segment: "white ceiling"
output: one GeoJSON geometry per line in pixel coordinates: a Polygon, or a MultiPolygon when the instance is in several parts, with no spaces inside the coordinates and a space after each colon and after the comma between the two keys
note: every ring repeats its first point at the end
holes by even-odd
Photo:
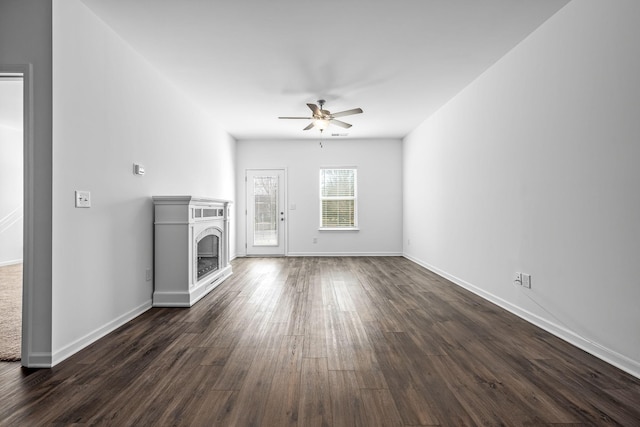
{"type": "Polygon", "coordinates": [[[361,107],[365,113],[342,118],[354,126],[347,131],[333,126],[326,132],[348,132],[350,138],[401,138],[432,114],[568,2],[562,0],[238,0],[82,0],[88,7],[160,71],[209,112],[222,127],[237,139],[270,138],[317,138],[318,130],[301,131],[308,123],[303,120],[278,120],[277,116],[307,116],[310,112],[305,104],[323,98],[327,100],[326,108],[334,112],[361,107]]]}

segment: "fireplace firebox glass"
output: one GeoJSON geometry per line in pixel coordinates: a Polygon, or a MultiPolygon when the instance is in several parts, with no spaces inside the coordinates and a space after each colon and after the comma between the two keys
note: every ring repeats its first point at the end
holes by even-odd
{"type": "Polygon", "coordinates": [[[197,279],[199,280],[211,273],[219,269],[219,236],[209,234],[205,236],[197,242],[197,279]]]}

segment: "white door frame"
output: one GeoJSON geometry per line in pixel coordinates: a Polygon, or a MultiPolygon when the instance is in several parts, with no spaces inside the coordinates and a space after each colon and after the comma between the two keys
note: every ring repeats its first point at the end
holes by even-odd
{"type": "Polygon", "coordinates": [[[288,252],[288,212],[286,208],[287,206],[287,168],[283,167],[279,168],[249,168],[245,169],[245,256],[287,256],[288,252]],[[279,208],[283,215],[283,221],[281,221],[282,237],[281,243],[282,249],[282,253],[274,254],[249,254],[248,251],[250,242],[249,241],[249,227],[251,226],[248,215],[250,202],[249,198],[249,185],[247,177],[249,172],[260,171],[282,172],[283,176],[283,181],[280,185],[280,190],[282,194],[282,204],[279,208]]]}
{"type": "Polygon", "coordinates": [[[31,356],[33,316],[34,262],[34,225],[35,221],[33,208],[34,204],[34,154],[33,131],[33,73],[31,64],[13,65],[0,65],[0,75],[6,76],[21,75],[23,79],[23,185],[23,256],[22,326],[21,361],[22,366],[28,367],[31,356]]]}

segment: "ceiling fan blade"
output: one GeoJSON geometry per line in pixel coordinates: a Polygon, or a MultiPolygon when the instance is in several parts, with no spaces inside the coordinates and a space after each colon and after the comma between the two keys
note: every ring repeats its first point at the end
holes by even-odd
{"type": "Polygon", "coordinates": [[[307,103],[307,105],[312,111],[314,115],[315,115],[319,113],[319,107],[315,104],[313,104],[307,103]]]}
{"type": "Polygon", "coordinates": [[[308,120],[313,118],[310,117],[278,117],[278,119],[306,119],[308,120]]]}
{"type": "Polygon", "coordinates": [[[356,108],[354,109],[348,110],[336,113],[334,113],[330,116],[335,117],[341,117],[349,115],[358,114],[363,113],[363,110],[360,108],[356,108]]]}
{"type": "Polygon", "coordinates": [[[315,126],[315,122],[311,122],[308,126],[303,129],[304,130],[308,130],[314,127],[315,126]]]}
{"type": "Polygon", "coordinates": [[[332,119],[331,121],[330,119],[330,123],[345,128],[349,129],[348,128],[352,127],[352,125],[339,120],[332,119]]]}

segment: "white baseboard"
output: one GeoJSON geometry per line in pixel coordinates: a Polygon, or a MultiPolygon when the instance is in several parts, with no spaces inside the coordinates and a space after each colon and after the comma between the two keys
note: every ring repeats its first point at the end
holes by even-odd
{"type": "Polygon", "coordinates": [[[0,261],[0,267],[12,265],[24,263],[22,259],[15,259],[17,260],[0,261]]]}
{"type": "Polygon", "coordinates": [[[153,301],[152,303],[153,307],[181,307],[188,308],[193,304],[190,301],[190,291],[166,291],[164,292],[154,292],[153,297],[153,301]]]}
{"type": "Polygon", "coordinates": [[[22,367],[35,368],[48,368],[52,367],[52,357],[51,353],[46,352],[35,352],[26,356],[26,359],[24,354],[21,361],[22,367]]]}
{"type": "Polygon", "coordinates": [[[51,360],[50,366],[54,366],[71,356],[128,322],[146,311],[152,307],[152,301],[148,300],[126,313],[79,339],[54,352],[51,360]]]}
{"type": "Polygon", "coordinates": [[[382,257],[403,256],[402,252],[289,252],[286,256],[293,257],[378,257],[378,256],[382,257]]]}
{"type": "MultiPolygon", "coordinates": [[[[284,255],[286,257],[345,257],[368,256],[403,256],[403,253],[399,252],[290,252],[284,255]]],[[[237,253],[235,258],[254,257],[263,257],[260,255],[248,255],[245,253],[237,253]]],[[[265,255],[266,257],[270,255],[265,255]]]]}
{"type": "Polygon", "coordinates": [[[640,378],[640,363],[602,345],[598,343],[588,340],[575,332],[547,319],[543,318],[490,293],[483,290],[459,278],[423,261],[409,255],[403,254],[404,257],[463,288],[499,306],[504,309],[565,341],[616,367],[632,375],[637,378],[640,378]]]}

